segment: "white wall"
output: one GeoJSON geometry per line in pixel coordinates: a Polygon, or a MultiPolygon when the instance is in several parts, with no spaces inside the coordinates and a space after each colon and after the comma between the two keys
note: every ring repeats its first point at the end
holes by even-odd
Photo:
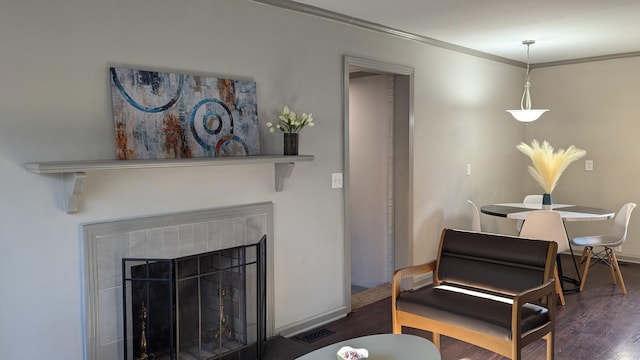
{"type": "MultiPolygon", "coordinates": [[[[414,145],[414,221],[413,238],[414,262],[433,258],[442,226],[465,227],[469,224],[467,197],[481,204],[521,197],[525,159],[513,149],[524,136],[524,126],[509,119],[503,110],[519,103],[522,69],[247,1],[235,0],[139,0],[135,1],[65,0],[26,0],[4,3],[0,12],[0,229],[0,283],[2,298],[0,310],[0,347],[4,357],[14,359],[79,359],[83,357],[82,252],[79,225],[89,222],[266,201],[274,201],[275,253],[275,327],[281,330],[344,309],[343,192],[331,189],[330,173],[343,171],[342,58],[345,54],[415,67],[414,145]],[[108,68],[115,65],[254,79],[257,83],[260,121],[273,120],[285,103],[297,111],[313,112],[317,125],[301,133],[300,153],[316,155],[315,162],[298,164],[281,193],[273,192],[273,166],[266,165],[89,172],[78,214],[68,215],[59,209],[60,183],[56,177],[27,173],[21,165],[28,161],[110,159],[115,155],[108,68]],[[473,176],[464,176],[467,162],[474,163],[473,176]]],[[[282,137],[262,131],[263,153],[281,153],[282,137]]],[[[514,227],[489,218],[483,225],[489,230],[514,227]]],[[[596,158],[596,169],[603,162],[596,158]]]]}
{"type": "Polygon", "coordinates": [[[351,79],[349,89],[349,122],[350,190],[351,274],[351,283],[360,286],[370,288],[390,281],[388,270],[389,265],[388,243],[390,222],[389,213],[390,194],[389,173],[392,169],[390,156],[392,141],[390,127],[393,115],[393,81],[391,75],[378,75],[351,79]]]}

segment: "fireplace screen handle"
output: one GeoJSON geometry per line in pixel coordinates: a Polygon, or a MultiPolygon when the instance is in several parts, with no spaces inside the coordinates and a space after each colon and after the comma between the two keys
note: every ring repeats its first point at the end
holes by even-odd
{"type": "Polygon", "coordinates": [[[226,335],[229,340],[233,340],[234,331],[232,326],[228,327],[226,325],[227,321],[224,308],[224,299],[227,295],[227,291],[225,287],[217,289],[218,296],[221,297],[220,312],[220,328],[214,335],[217,340],[222,336],[226,335]]]}
{"type": "Polygon", "coordinates": [[[141,308],[141,336],[140,341],[141,355],[135,360],[145,360],[149,359],[147,352],[147,346],[146,329],[147,313],[147,309],[142,301],[141,308]]]}

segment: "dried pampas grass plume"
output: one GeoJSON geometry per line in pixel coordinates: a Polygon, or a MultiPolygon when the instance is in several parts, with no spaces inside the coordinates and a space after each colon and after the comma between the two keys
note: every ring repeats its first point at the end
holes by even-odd
{"type": "Polygon", "coordinates": [[[546,140],[540,145],[537,140],[533,140],[530,146],[523,142],[517,145],[517,149],[530,157],[533,165],[528,167],[529,172],[532,176],[540,185],[543,189],[545,193],[551,194],[555,187],[559,178],[565,169],[574,161],[582,157],[586,154],[585,150],[579,149],[572,145],[565,150],[560,148],[555,154],[553,148],[546,140]]]}

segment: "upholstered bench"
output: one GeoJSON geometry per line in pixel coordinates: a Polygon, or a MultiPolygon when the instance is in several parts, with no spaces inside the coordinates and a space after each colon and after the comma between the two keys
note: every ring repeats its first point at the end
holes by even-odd
{"type": "Polygon", "coordinates": [[[394,273],[392,287],[393,333],[402,333],[402,326],[415,328],[432,332],[434,344],[440,349],[440,335],[452,337],[490,350],[512,359],[520,359],[522,347],[538,339],[545,338],[547,342],[547,359],[554,358],[555,293],[553,275],[557,246],[555,242],[528,239],[494,234],[447,229],[442,232],[437,258],[431,262],[398,270],[394,273]],[[433,272],[433,283],[416,289],[402,290],[402,279],[433,272]]]}

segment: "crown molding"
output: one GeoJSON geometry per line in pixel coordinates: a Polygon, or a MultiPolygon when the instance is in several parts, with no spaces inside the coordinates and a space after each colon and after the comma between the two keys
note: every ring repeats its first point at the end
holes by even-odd
{"type": "MultiPolygon", "coordinates": [[[[322,18],[365,29],[387,34],[414,41],[481,58],[523,68],[526,68],[526,63],[491,54],[456,45],[435,39],[396,29],[376,23],[352,17],[309,5],[289,0],[251,0],[251,1],[322,18]]],[[[640,52],[629,52],[601,56],[580,58],[541,63],[534,63],[530,64],[531,68],[541,68],[608,60],[633,57],[640,57],[640,52]]]]}
{"type": "Polygon", "coordinates": [[[635,57],[640,57],[640,51],[638,52],[633,52],[612,54],[599,56],[581,58],[564,60],[543,63],[531,64],[531,68],[540,68],[567,65],[583,63],[609,60],[616,59],[635,57]]]}
{"type": "Polygon", "coordinates": [[[341,14],[309,5],[288,0],[251,0],[254,2],[281,8],[322,18],[361,28],[391,35],[403,38],[461,53],[481,58],[511,65],[519,67],[526,68],[526,63],[490,54],[427,37],[396,29],[379,24],[341,14]]]}

